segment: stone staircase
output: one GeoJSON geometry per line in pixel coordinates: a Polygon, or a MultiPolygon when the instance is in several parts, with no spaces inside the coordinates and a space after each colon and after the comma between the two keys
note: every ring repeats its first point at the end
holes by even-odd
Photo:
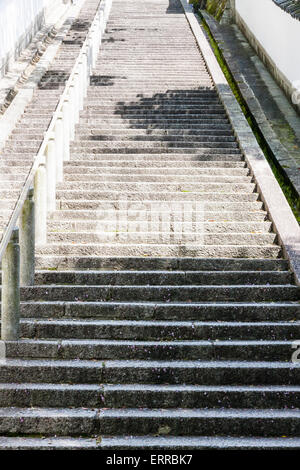
{"type": "MultiPolygon", "coordinates": [[[[57,209],[48,219],[48,245],[38,247],[36,285],[22,289],[22,341],[6,344],[8,357],[0,369],[0,449],[93,449],[162,448],[166,449],[245,448],[300,448],[299,366],[292,363],[292,341],[299,338],[299,292],[250,171],[240,150],[178,0],[150,0],[146,2],[115,0],[105,36],[72,147],[71,160],[64,167],[65,178],[57,193],[57,209]]],[[[18,141],[35,140],[43,114],[52,109],[53,96],[43,92],[43,109],[26,112],[26,130],[20,126],[13,135],[18,141]]]]}

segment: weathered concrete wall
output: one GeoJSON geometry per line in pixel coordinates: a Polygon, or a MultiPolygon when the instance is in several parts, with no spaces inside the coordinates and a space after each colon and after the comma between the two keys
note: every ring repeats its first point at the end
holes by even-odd
{"type": "Polygon", "coordinates": [[[236,6],[236,20],[239,26],[257,52],[269,69],[288,95],[291,97],[295,88],[292,84],[300,80],[300,23],[295,19],[281,9],[271,0],[235,0],[236,6]]]}
{"type": "Polygon", "coordinates": [[[4,75],[9,68],[11,63],[16,59],[24,48],[29,44],[33,37],[42,27],[47,19],[56,9],[64,4],[68,3],[69,0],[0,0],[0,77],[4,75]]]}

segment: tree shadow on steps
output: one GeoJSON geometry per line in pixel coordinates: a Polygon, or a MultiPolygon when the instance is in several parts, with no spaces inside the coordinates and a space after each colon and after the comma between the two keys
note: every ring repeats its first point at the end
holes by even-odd
{"type": "MultiPolygon", "coordinates": [[[[128,133],[125,140],[138,141],[150,141],[163,142],[164,151],[171,151],[175,148],[190,148],[189,152],[195,153],[192,149],[197,147],[196,142],[201,142],[200,146],[204,149],[211,149],[209,153],[217,153],[218,149],[222,147],[222,153],[236,153],[236,141],[224,109],[221,107],[216,91],[209,86],[203,86],[187,89],[170,89],[163,93],[156,93],[152,95],[149,93],[137,94],[135,100],[130,102],[118,101],[114,107],[113,114],[120,117],[124,122],[123,128],[137,131],[128,133]]],[[[94,133],[89,139],[94,141],[110,140],[109,136],[94,133]]],[[[193,154],[195,159],[203,159],[202,152],[193,154]]]]}
{"type": "Polygon", "coordinates": [[[41,89],[48,90],[53,89],[57,89],[65,85],[65,83],[68,79],[70,75],[68,72],[61,70],[50,70],[46,71],[38,85],[38,88],[41,89]]]}
{"type": "Polygon", "coordinates": [[[110,37],[108,38],[104,38],[102,41],[102,43],[110,43],[121,42],[125,42],[125,39],[115,39],[114,37],[110,37]]]}
{"type": "Polygon", "coordinates": [[[180,0],[169,0],[169,4],[167,9],[166,12],[168,14],[182,14],[183,12],[182,6],[181,5],[179,1],[180,0]]]}
{"type": "MultiPolygon", "coordinates": [[[[203,110],[203,115],[205,115],[205,123],[207,127],[219,122],[215,115],[215,110],[209,106],[220,105],[216,91],[209,87],[202,86],[194,89],[184,89],[168,90],[164,93],[157,93],[153,95],[141,94],[136,94],[136,100],[128,103],[121,101],[117,102],[115,106],[114,114],[119,115],[123,118],[131,129],[143,129],[150,135],[157,130],[180,129],[180,130],[192,128],[197,125],[201,119],[201,112],[192,110],[189,106],[192,105],[207,106],[203,110]]],[[[219,118],[228,124],[228,120],[223,113],[219,118]]]]}
{"type": "Polygon", "coordinates": [[[90,78],[90,85],[93,86],[97,86],[101,87],[102,86],[113,86],[114,84],[114,80],[117,79],[127,80],[127,77],[123,76],[107,75],[92,75],[90,78]]]}

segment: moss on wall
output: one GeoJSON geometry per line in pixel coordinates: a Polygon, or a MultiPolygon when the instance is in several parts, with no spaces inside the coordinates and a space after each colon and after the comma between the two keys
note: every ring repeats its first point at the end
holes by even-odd
{"type": "Polygon", "coordinates": [[[227,2],[227,0],[189,0],[191,1],[189,2],[193,4],[195,9],[198,10],[199,8],[203,8],[203,7],[205,3],[206,10],[219,21],[222,16],[227,2]]]}

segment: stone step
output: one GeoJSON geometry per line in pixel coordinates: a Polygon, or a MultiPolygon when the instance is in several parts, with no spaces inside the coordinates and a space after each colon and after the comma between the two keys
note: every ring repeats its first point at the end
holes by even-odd
{"type": "Polygon", "coordinates": [[[2,175],[17,174],[23,174],[27,175],[28,170],[31,166],[30,162],[27,163],[25,159],[25,162],[23,159],[19,159],[19,155],[17,159],[13,159],[3,158],[1,160],[0,170],[2,175]]]}
{"type": "MultiPolygon", "coordinates": [[[[146,172],[143,174],[127,174],[108,172],[97,171],[97,175],[90,175],[88,178],[81,175],[67,175],[64,179],[65,183],[58,186],[62,189],[64,185],[70,185],[75,182],[79,185],[97,182],[99,188],[99,182],[109,182],[116,183],[116,182],[128,184],[133,183],[173,183],[179,185],[193,183],[251,183],[251,177],[247,175],[247,172],[236,174],[228,174],[229,171],[222,175],[217,176],[212,174],[208,175],[199,174],[197,175],[177,175],[164,172],[164,174],[147,174],[146,172]]],[[[10,181],[5,182],[6,185],[12,182],[10,181]]],[[[126,173],[130,173],[128,169],[126,173]]]]}
{"type": "MultiPolygon", "coordinates": [[[[163,146],[141,143],[141,145],[126,143],[126,146],[116,144],[103,143],[102,145],[89,148],[87,154],[83,153],[86,148],[74,145],[72,151],[73,155],[73,159],[80,160],[85,160],[101,158],[105,155],[111,158],[111,154],[116,155],[120,158],[120,155],[124,156],[123,159],[129,159],[129,154],[135,154],[136,157],[142,155],[144,159],[151,160],[153,154],[162,153],[162,160],[167,160],[166,156],[171,155],[170,161],[172,161],[172,153],[175,157],[174,159],[182,159],[182,157],[178,158],[178,154],[183,154],[196,155],[199,160],[207,159],[214,154],[214,160],[226,160],[228,157],[234,160],[234,158],[241,160],[240,150],[236,147],[231,147],[230,144],[222,143],[220,147],[216,144],[201,144],[201,146],[195,146],[183,143],[175,146],[170,145],[163,146]]],[[[39,146],[33,147],[19,147],[18,144],[12,144],[7,146],[3,155],[4,159],[14,159],[18,162],[23,162],[19,159],[21,153],[23,158],[33,160],[38,152],[39,146]]]]}
{"type": "MultiPolygon", "coordinates": [[[[100,73],[91,78],[91,86],[98,87],[105,87],[114,85],[115,87],[125,91],[133,91],[138,89],[140,93],[144,91],[151,91],[155,93],[164,89],[165,91],[169,90],[171,85],[172,90],[193,89],[203,88],[204,89],[209,89],[213,88],[212,80],[204,77],[195,78],[194,75],[185,77],[178,76],[170,77],[170,79],[167,73],[161,80],[158,73],[155,77],[146,76],[144,77],[134,77],[130,80],[127,80],[127,77],[120,75],[100,75],[100,73]]],[[[57,82],[50,84],[46,83],[47,89],[56,89],[59,85],[63,89],[61,82],[57,82]]],[[[97,68],[93,71],[97,74],[97,68]]]]}
{"type": "MultiPolygon", "coordinates": [[[[210,119],[212,120],[221,118],[226,119],[226,112],[222,110],[192,110],[188,109],[178,109],[178,112],[166,109],[164,110],[150,110],[134,109],[131,111],[130,109],[118,111],[113,110],[110,112],[104,109],[96,112],[86,111],[81,111],[80,116],[84,118],[90,118],[92,114],[96,120],[113,118],[116,119],[134,119],[142,121],[145,119],[148,120],[152,120],[158,117],[160,121],[165,120],[175,120],[179,121],[182,119],[187,119],[191,121],[199,120],[199,117],[206,120],[210,119]]],[[[34,110],[28,113],[28,117],[39,117],[47,113],[41,110],[37,112],[34,110]]]]}
{"type": "MultiPolygon", "coordinates": [[[[154,202],[175,201],[188,202],[192,199],[194,203],[201,200],[204,203],[225,201],[230,202],[254,202],[258,200],[259,194],[252,192],[224,192],[194,192],[186,190],[169,192],[160,191],[155,193],[138,191],[134,192],[126,191],[118,192],[117,190],[113,191],[96,191],[68,190],[57,190],[56,197],[62,201],[73,201],[80,200],[86,204],[85,208],[89,209],[89,201],[96,200],[98,204],[98,208],[100,208],[103,201],[113,201],[118,199],[124,203],[125,205],[127,201],[143,202],[143,200],[154,202]]],[[[16,197],[17,191],[0,191],[0,198],[2,199],[7,198],[8,199],[16,197]]]]}
{"type": "MultiPolygon", "coordinates": [[[[220,102],[217,96],[208,96],[204,95],[194,96],[178,96],[170,97],[172,96],[158,97],[134,97],[130,97],[133,99],[124,100],[120,100],[120,96],[107,96],[106,94],[102,94],[88,93],[85,102],[85,109],[87,108],[93,109],[92,107],[97,105],[96,109],[102,109],[102,107],[115,106],[113,109],[125,109],[135,107],[138,109],[146,107],[147,108],[151,107],[158,108],[167,106],[183,108],[187,108],[188,107],[192,109],[196,107],[209,106],[217,106],[219,110],[220,102]],[[100,103],[96,105],[95,102],[100,103]]],[[[53,100],[49,100],[49,104],[57,102],[53,100]]],[[[39,103],[37,99],[35,103],[39,103]]]]}
{"type": "MultiPolygon", "coordinates": [[[[101,182],[101,192],[106,191],[110,189],[113,192],[119,190],[120,194],[124,191],[138,192],[141,191],[142,193],[155,191],[164,193],[167,192],[193,192],[191,193],[202,192],[206,193],[213,192],[217,192],[232,193],[230,192],[252,193],[255,191],[256,185],[248,180],[250,182],[244,183],[235,182],[226,183],[224,182],[220,183],[210,182],[206,183],[201,181],[194,183],[190,182],[177,184],[175,183],[143,182],[101,182]]],[[[97,191],[99,188],[99,182],[62,182],[58,188],[58,194],[67,193],[70,191],[82,191],[82,193],[97,191]]],[[[87,199],[91,199],[88,196],[87,199]]]]}
{"type": "Polygon", "coordinates": [[[152,437],[142,436],[121,436],[115,437],[102,435],[101,439],[91,438],[61,437],[53,437],[49,438],[45,437],[0,437],[0,449],[5,450],[70,450],[85,449],[89,450],[110,449],[114,450],[145,449],[172,449],[176,450],[180,449],[187,450],[191,449],[208,450],[228,449],[231,450],[279,450],[298,449],[300,445],[299,438],[283,438],[243,437],[233,438],[235,437],[191,436],[187,437],[183,436],[178,437],[174,436],[165,437],[165,436],[152,437]]]}
{"type": "MultiPolygon", "coordinates": [[[[88,149],[93,146],[98,144],[99,145],[105,142],[119,142],[123,141],[127,143],[132,141],[135,142],[158,142],[162,144],[166,142],[171,143],[171,142],[178,143],[182,142],[187,143],[231,143],[235,142],[234,136],[223,136],[225,135],[217,136],[207,136],[203,135],[199,136],[194,135],[190,136],[185,135],[161,136],[157,136],[147,135],[143,136],[139,135],[130,136],[126,135],[119,135],[116,131],[114,135],[110,134],[106,135],[103,133],[100,135],[94,135],[87,139],[83,139],[79,138],[72,144],[72,148],[80,146],[88,149]]],[[[23,145],[26,146],[26,140],[23,145]]]]}
{"type": "Polygon", "coordinates": [[[299,287],[287,284],[281,285],[262,284],[257,286],[253,285],[179,285],[148,286],[134,285],[115,285],[111,286],[107,285],[88,286],[74,285],[40,285],[21,288],[21,299],[24,301],[41,300],[50,301],[65,301],[69,300],[88,301],[138,301],[142,299],[145,301],[196,302],[200,299],[204,302],[209,302],[213,298],[215,302],[234,301],[262,302],[273,301],[298,301],[300,294],[299,287]]]}
{"type": "Polygon", "coordinates": [[[146,407],[153,403],[154,408],[201,408],[218,408],[221,402],[223,408],[254,408],[263,409],[267,406],[274,409],[285,407],[287,398],[289,402],[289,408],[298,408],[300,388],[296,386],[268,386],[253,387],[241,386],[227,386],[155,385],[130,384],[120,385],[103,385],[89,384],[85,385],[55,384],[36,384],[27,383],[23,384],[0,384],[0,403],[3,408],[13,406],[22,408],[29,407],[40,407],[55,408],[64,406],[68,408],[82,406],[86,408],[121,408],[126,406],[131,408],[146,407]]]}
{"type": "Polygon", "coordinates": [[[108,136],[120,135],[135,136],[146,136],[155,137],[159,138],[159,136],[182,136],[180,137],[205,136],[232,136],[232,131],[229,126],[225,125],[219,125],[214,129],[204,125],[196,129],[138,129],[130,128],[126,130],[124,129],[109,129],[101,127],[102,128],[94,129],[85,128],[85,131],[78,126],[77,129],[80,131],[78,135],[79,140],[93,139],[103,135],[108,136]]]}
{"type": "Polygon", "coordinates": [[[94,244],[72,244],[64,243],[53,243],[36,248],[36,255],[73,256],[119,256],[164,257],[200,257],[204,258],[208,257],[213,258],[239,258],[243,257],[254,258],[278,258],[281,254],[281,247],[274,245],[254,245],[250,246],[246,245],[206,245],[200,246],[197,244],[170,245],[160,244],[144,244],[140,243],[122,244],[117,243],[109,245],[107,243],[101,244],[100,243],[94,244]]]}
{"type": "MultiPolygon", "coordinates": [[[[92,339],[55,339],[23,339],[16,342],[6,342],[6,353],[9,358],[32,358],[81,359],[116,360],[120,358],[124,360],[183,360],[209,360],[213,362],[217,360],[237,360],[246,361],[250,356],[252,361],[271,361],[275,358],[279,361],[291,361],[293,350],[293,341],[237,340],[224,341],[220,340],[194,340],[160,341],[116,340],[92,339]]],[[[297,338],[297,330],[294,337],[297,338]]]]}
{"type": "MultiPolygon", "coordinates": [[[[1,212],[2,210],[6,211],[9,210],[9,211],[14,209],[15,207],[15,200],[11,199],[12,200],[6,199],[0,199],[0,208],[1,212]]],[[[9,219],[6,219],[6,223],[7,221],[9,219]]]]}
{"type": "Polygon", "coordinates": [[[101,433],[109,435],[122,435],[135,429],[141,435],[161,434],[165,432],[180,436],[185,435],[216,435],[216,430],[222,429],[229,436],[251,436],[255,435],[272,437],[293,436],[298,432],[300,413],[299,409],[274,410],[270,409],[253,410],[249,409],[220,410],[210,409],[169,410],[163,409],[102,409],[98,410],[77,408],[72,409],[58,408],[0,408],[0,433],[10,436],[17,433],[24,434],[36,434],[65,436],[70,434],[75,436],[90,435],[101,433]]]}
{"type": "Polygon", "coordinates": [[[292,273],[289,271],[192,271],[135,271],[131,270],[125,271],[113,271],[105,270],[99,271],[95,270],[83,271],[76,270],[68,271],[61,271],[37,270],[35,276],[35,284],[47,284],[106,285],[104,284],[115,285],[186,285],[190,284],[194,285],[255,284],[275,284],[279,285],[292,283],[292,273]]]}
{"type": "Polygon", "coordinates": [[[205,112],[212,114],[224,113],[224,107],[218,103],[216,104],[189,104],[187,108],[187,105],[173,104],[168,103],[159,105],[149,104],[140,104],[134,103],[130,105],[123,104],[113,105],[106,105],[103,103],[97,105],[91,100],[90,102],[87,100],[82,112],[83,113],[92,113],[96,115],[105,113],[110,114],[128,114],[130,111],[134,114],[148,114],[148,112],[160,114],[175,114],[173,115],[181,114],[201,114],[205,112]]]}
{"type": "Polygon", "coordinates": [[[247,341],[256,341],[260,340],[268,341],[270,345],[272,341],[284,341],[296,339],[299,332],[300,322],[251,322],[247,321],[241,322],[228,322],[172,321],[137,320],[133,321],[127,320],[76,319],[71,318],[44,320],[35,318],[22,319],[21,330],[23,338],[38,339],[79,339],[104,340],[159,341],[167,341],[171,339],[175,341],[199,340],[206,341],[228,341],[229,336],[230,340],[247,341]]]}
{"type": "MultiPolygon", "coordinates": [[[[119,168],[125,165],[133,167],[137,167],[141,166],[149,168],[154,167],[158,165],[163,166],[167,169],[175,167],[196,168],[210,168],[215,167],[224,168],[238,167],[247,168],[246,164],[238,150],[230,149],[187,149],[160,149],[160,153],[155,149],[131,149],[127,153],[126,148],[119,148],[116,153],[116,149],[105,149],[105,151],[98,151],[95,153],[85,153],[81,152],[73,155],[71,161],[66,162],[64,170],[67,171],[70,166],[84,165],[88,168],[90,166],[114,166],[119,168]]],[[[7,156],[19,163],[20,156],[11,154],[7,156]]],[[[26,159],[26,150],[23,149],[22,154],[26,159]]],[[[30,153],[27,158],[33,158],[30,153]]]]}
{"type": "Polygon", "coordinates": [[[223,231],[216,233],[190,230],[186,232],[179,230],[173,232],[170,224],[166,224],[165,231],[159,230],[158,223],[152,230],[144,231],[139,231],[147,228],[144,223],[141,227],[136,224],[129,224],[122,230],[118,223],[114,223],[114,227],[106,227],[106,223],[100,224],[97,232],[83,232],[53,231],[47,234],[47,239],[48,243],[58,243],[93,244],[103,243],[136,244],[139,242],[146,244],[167,244],[171,245],[187,243],[202,246],[230,245],[237,246],[241,245],[245,246],[270,245],[277,242],[277,235],[273,233],[250,233],[246,231],[243,233],[231,233],[224,228],[223,231]]]}
{"type": "MultiPolygon", "coordinates": [[[[70,209],[78,208],[85,209],[95,209],[99,210],[106,208],[117,209],[118,207],[128,209],[130,204],[137,203],[130,207],[141,207],[145,209],[152,206],[162,207],[165,202],[169,208],[171,203],[176,207],[175,202],[179,204],[186,203],[188,208],[193,208],[196,203],[198,204],[198,210],[202,210],[207,209],[217,203],[223,203],[229,207],[229,203],[233,203],[234,208],[234,203],[253,203],[257,202],[257,208],[259,204],[257,193],[203,193],[181,192],[165,193],[161,192],[157,193],[145,193],[145,202],[143,201],[141,192],[132,193],[128,192],[117,193],[117,191],[112,191],[110,199],[108,191],[91,191],[87,192],[77,191],[57,191],[57,198],[61,200],[57,202],[57,208],[70,209]],[[118,205],[114,206],[113,201],[117,201],[118,196],[119,198],[118,205]],[[137,206],[138,203],[143,205],[137,206]]],[[[254,204],[248,207],[255,207],[254,204]]]]}
{"type": "Polygon", "coordinates": [[[84,168],[84,175],[91,173],[94,175],[103,171],[108,172],[111,167],[113,171],[123,172],[123,170],[128,172],[135,171],[142,172],[143,167],[149,170],[162,173],[161,168],[168,173],[169,169],[173,173],[175,171],[179,172],[183,171],[187,173],[212,171],[216,168],[222,173],[223,168],[228,173],[231,169],[240,171],[241,170],[249,171],[244,161],[234,156],[223,156],[222,159],[210,161],[205,156],[202,161],[198,155],[197,160],[179,160],[175,155],[168,155],[168,161],[163,160],[165,155],[161,154],[161,160],[152,155],[147,159],[148,163],[143,162],[143,157],[132,154],[131,158],[125,159],[126,154],[123,154],[121,159],[119,154],[119,160],[110,160],[106,158],[101,158],[95,156],[91,159],[86,158],[86,161],[80,160],[73,160],[65,163],[64,170],[64,174],[74,174],[78,173],[82,175],[82,171],[84,168]],[[98,167],[96,174],[94,167],[98,167]]]}
{"type": "Polygon", "coordinates": [[[176,223],[185,225],[188,222],[180,222],[183,220],[191,220],[195,219],[210,223],[217,223],[250,222],[250,223],[267,221],[268,216],[266,211],[211,211],[202,211],[191,208],[172,205],[169,207],[157,207],[154,205],[152,209],[146,210],[142,207],[129,207],[123,210],[117,210],[113,208],[105,208],[97,210],[61,210],[53,212],[48,216],[48,230],[55,230],[55,226],[60,230],[66,226],[67,228],[71,227],[77,230],[90,225],[87,224],[97,224],[96,220],[121,221],[127,220],[130,222],[136,221],[140,222],[144,221],[159,220],[160,216],[164,220],[172,219],[180,221],[176,223]]]}
{"type": "Polygon", "coordinates": [[[7,358],[1,368],[0,383],[42,383],[49,382],[54,383],[115,384],[128,383],[151,384],[232,385],[299,385],[300,371],[298,365],[290,362],[252,361],[191,361],[187,360],[181,361],[164,361],[110,360],[102,361],[86,360],[30,359],[11,359],[7,358]]]}
{"type": "MultiPolygon", "coordinates": [[[[206,321],[255,322],[261,322],[271,318],[275,321],[286,321],[291,323],[291,329],[299,316],[300,306],[298,301],[264,303],[242,302],[235,303],[231,302],[224,303],[218,302],[213,303],[207,302],[139,302],[115,302],[111,301],[105,302],[52,301],[21,302],[21,310],[22,318],[34,317],[36,319],[47,318],[72,320],[76,319],[91,320],[118,321],[116,320],[139,321],[179,321],[183,318],[187,321],[206,321]]],[[[240,328],[237,323],[236,328],[240,328]]]]}
{"type": "Polygon", "coordinates": [[[292,436],[297,435],[300,422],[300,413],[299,409],[291,410],[273,410],[269,409],[257,410],[242,409],[228,410],[217,410],[211,409],[203,410],[199,409],[183,410],[174,410],[126,409],[120,410],[109,409],[100,411],[100,430],[105,434],[123,434],[136,428],[140,435],[149,435],[163,432],[162,428],[167,429],[167,432],[173,435],[215,435],[221,426],[224,433],[229,436],[254,436],[252,435],[281,437],[283,435],[292,436]]]}
{"type": "MultiPolygon", "coordinates": [[[[198,129],[155,129],[134,129],[130,128],[126,129],[107,129],[106,127],[97,129],[93,129],[85,128],[85,131],[78,126],[79,131],[76,135],[76,139],[80,141],[97,139],[98,137],[103,135],[108,136],[114,136],[115,131],[118,136],[147,136],[159,138],[159,136],[167,136],[174,137],[179,136],[182,138],[186,136],[190,138],[194,136],[198,137],[201,136],[231,136],[232,132],[228,125],[220,125],[216,126],[216,129],[209,129],[204,124],[203,127],[199,126],[198,129]]],[[[43,136],[44,132],[39,132],[34,128],[16,129],[12,132],[13,139],[16,141],[23,139],[26,135],[26,139],[35,140],[39,139],[43,136]]]]}
{"type": "MultiPolygon", "coordinates": [[[[210,233],[214,234],[221,233],[225,234],[231,232],[235,234],[242,233],[267,233],[271,231],[272,226],[272,222],[231,222],[223,219],[221,222],[209,221],[205,221],[203,212],[195,214],[191,211],[188,216],[185,211],[174,213],[165,212],[165,214],[155,213],[157,214],[150,213],[143,219],[139,217],[139,213],[133,211],[131,216],[129,211],[126,218],[118,218],[118,214],[112,214],[112,211],[105,214],[99,214],[94,220],[84,221],[66,221],[65,218],[60,221],[56,220],[48,223],[48,231],[61,233],[64,232],[88,233],[89,232],[98,234],[103,231],[135,232],[139,231],[144,232],[168,232],[172,231],[175,237],[179,236],[179,232],[188,236],[189,233],[195,233],[199,234],[210,233]],[[186,223],[181,221],[186,219],[186,223]]],[[[220,214],[223,218],[225,214],[220,214]]]]}
{"type": "MultiPolygon", "coordinates": [[[[72,154],[76,156],[84,152],[95,154],[126,153],[147,154],[156,153],[160,150],[165,153],[182,153],[197,154],[198,152],[201,154],[236,154],[240,155],[240,151],[236,142],[140,142],[128,141],[124,142],[120,141],[114,141],[110,142],[104,141],[102,142],[86,142],[78,145],[75,141],[71,146],[72,154]]],[[[11,144],[7,146],[8,152],[11,148],[12,153],[25,151],[16,144],[16,145],[11,144]]],[[[33,152],[40,147],[26,147],[26,152],[33,152]]]]}
{"type": "MultiPolygon", "coordinates": [[[[289,267],[287,260],[283,259],[267,259],[263,258],[259,259],[239,258],[199,258],[177,257],[173,258],[169,257],[139,257],[135,256],[131,257],[107,257],[99,256],[66,258],[57,256],[53,262],[52,269],[56,267],[60,269],[76,268],[81,270],[85,269],[106,270],[134,270],[155,271],[168,270],[172,271],[176,270],[187,271],[240,271],[288,271],[289,267]]],[[[50,264],[44,264],[44,269],[51,270],[51,262],[45,258],[38,257],[37,260],[40,264],[44,261],[50,264]]]]}
{"type": "Polygon", "coordinates": [[[50,408],[48,409],[44,407],[40,408],[15,408],[0,408],[0,434],[9,436],[19,434],[25,434],[66,435],[70,434],[75,435],[88,434],[92,434],[99,431],[99,417],[97,411],[90,409],[84,409],[50,408]]]}
{"type": "MultiPolygon", "coordinates": [[[[227,212],[231,210],[234,211],[243,211],[241,210],[258,212],[260,214],[264,204],[260,201],[246,202],[248,201],[241,202],[227,201],[229,202],[219,201],[208,202],[208,200],[203,202],[192,201],[187,199],[184,201],[153,201],[145,200],[143,201],[129,202],[125,199],[121,200],[113,199],[109,201],[102,200],[102,201],[89,200],[79,201],[80,200],[66,201],[62,200],[57,202],[57,211],[64,210],[74,210],[78,211],[87,210],[85,211],[94,210],[104,214],[108,211],[113,211],[116,217],[118,210],[124,211],[128,215],[132,209],[163,213],[165,211],[177,213],[179,211],[182,215],[182,211],[192,211],[195,213],[203,211],[207,212],[212,211],[222,211],[227,212]]],[[[51,213],[56,215],[56,212],[51,213]]]]}
{"type": "MultiPolygon", "coordinates": [[[[157,129],[165,131],[168,130],[199,130],[206,129],[208,125],[213,129],[222,129],[228,125],[228,121],[225,119],[213,119],[209,118],[193,120],[187,119],[161,119],[157,118],[149,119],[123,119],[116,115],[110,118],[96,119],[94,121],[90,118],[81,118],[80,122],[76,127],[79,132],[83,132],[83,129],[89,126],[89,130],[97,129],[101,127],[105,128],[109,126],[113,130],[123,129],[124,131],[130,129],[134,131],[140,129],[145,130],[150,132],[157,129]],[[86,127],[82,127],[85,123],[86,127]]],[[[24,129],[29,128],[37,129],[42,127],[39,121],[33,120],[27,120],[24,125],[18,127],[24,129]],[[29,125],[31,121],[33,125],[29,125]]]]}

